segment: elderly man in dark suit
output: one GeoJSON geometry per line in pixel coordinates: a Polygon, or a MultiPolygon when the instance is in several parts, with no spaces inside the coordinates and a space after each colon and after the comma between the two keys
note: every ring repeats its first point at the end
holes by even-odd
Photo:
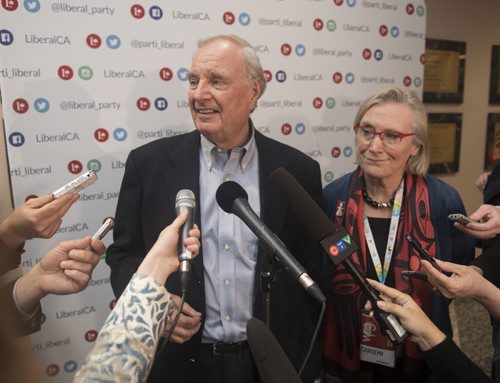
{"type": "MultiPolygon", "coordinates": [[[[180,188],[193,190],[197,203],[195,220],[202,232],[202,251],[192,264],[192,273],[181,315],[164,353],[157,355],[149,380],[156,382],[258,382],[258,375],[247,344],[246,321],[252,317],[262,317],[263,309],[260,273],[267,260],[259,246],[258,239],[238,217],[224,212],[216,203],[215,194],[221,183],[228,180],[237,181],[248,193],[250,205],[270,229],[280,237],[290,251],[314,278],[318,273],[320,249],[306,237],[304,226],[293,218],[285,201],[271,183],[270,173],[278,167],[284,167],[296,178],[317,202],[321,201],[321,177],[318,163],[299,151],[262,135],[255,128],[250,117],[266,87],[262,66],[252,46],[241,38],[231,35],[219,35],[199,41],[188,77],[189,84],[188,99],[196,130],[179,136],[157,140],[132,151],[127,160],[115,217],[114,242],[109,248],[106,259],[111,268],[111,281],[115,294],[119,296],[162,229],[176,217],[175,198],[180,188]]],[[[304,359],[316,324],[319,307],[275,260],[270,264],[275,274],[271,295],[271,329],[297,369],[304,359]]],[[[319,348],[317,343],[302,376],[304,381],[312,382],[320,370],[319,348]]],[[[174,277],[167,281],[168,291],[180,294],[179,279],[174,277]]]]}

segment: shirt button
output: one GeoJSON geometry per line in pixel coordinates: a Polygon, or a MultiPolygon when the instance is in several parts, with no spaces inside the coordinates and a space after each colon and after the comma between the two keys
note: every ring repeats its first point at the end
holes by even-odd
{"type": "Polygon", "coordinates": [[[231,319],[230,315],[227,314],[224,318],[226,321],[231,321],[231,319]]]}
{"type": "Polygon", "coordinates": [[[227,251],[231,248],[230,247],[227,243],[225,244],[224,245],[224,250],[227,251]]]}
{"type": "Polygon", "coordinates": [[[230,282],[227,278],[224,282],[225,287],[226,286],[230,286],[231,283],[230,282]]]}

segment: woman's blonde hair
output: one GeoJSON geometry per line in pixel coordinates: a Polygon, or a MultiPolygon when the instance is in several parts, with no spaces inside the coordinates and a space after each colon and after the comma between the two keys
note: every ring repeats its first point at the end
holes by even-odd
{"type": "Polygon", "coordinates": [[[414,91],[404,91],[398,88],[389,88],[379,92],[363,101],[355,117],[354,126],[358,125],[368,110],[375,106],[391,103],[400,103],[408,106],[412,110],[413,118],[412,128],[414,133],[413,142],[421,147],[417,154],[409,158],[406,167],[406,171],[413,174],[422,176],[426,174],[429,166],[429,148],[427,136],[428,129],[427,116],[425,106],[414,91]]]}

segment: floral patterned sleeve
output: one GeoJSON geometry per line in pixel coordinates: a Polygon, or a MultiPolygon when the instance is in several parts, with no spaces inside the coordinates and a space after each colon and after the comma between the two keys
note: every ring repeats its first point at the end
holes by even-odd
{"type": "Polygon", "coordinates": [[[151,277],[135,274],[132,278],[107,319],[99,334],[94,347],[87,356],[84,364],[75,376],[74,382],[145,382],[150,370],[160,335],[163,333],[165,325],[174,310],[174,306],[170,299],[170,295],[164,287],[151,277]]]}

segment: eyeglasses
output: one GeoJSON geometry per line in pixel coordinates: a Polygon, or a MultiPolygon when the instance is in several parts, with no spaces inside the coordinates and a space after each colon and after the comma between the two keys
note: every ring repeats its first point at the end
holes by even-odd
{"type": "Polygon", "coordinates": [[[381,132],[376,132],[374,128],[369,126],[358,125],[353,128],[357,136],[364,140],[368,142],[373,141],[374,137],[378,135],[383,143],[389,145],[396,145],[401,142],[403,138],[415,135],[415,133],[403,133],[391,130],[385,130],[381,132]]]}

